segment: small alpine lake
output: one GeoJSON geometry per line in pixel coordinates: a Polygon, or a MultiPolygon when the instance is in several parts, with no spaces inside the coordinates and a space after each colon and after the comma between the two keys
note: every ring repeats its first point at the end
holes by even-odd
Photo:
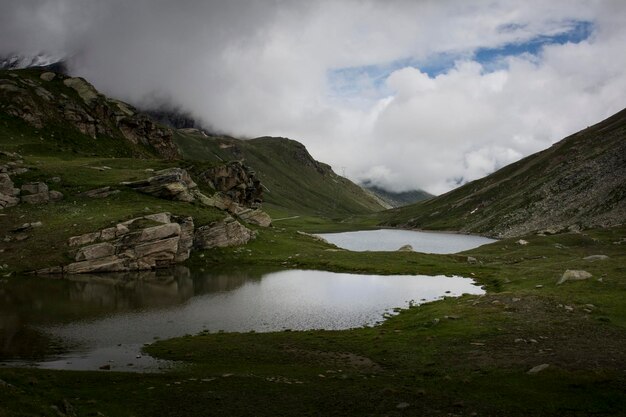
{"type": "Polygon", "coordinates": [[[406,245],[410,245],[413,251],[425,253],[442,254],[451,254],[475,248],[487,244],[495,242],[496,240],[480,236],[441,232],[430,232],[396,229],[380,229],[376,230],[367,230],[337,233],[321,233],[317,235],[340,248],[355,251],[395,251],[406,245]]]}
{"type": "Polygon", "coordinates": [[[0,359],[4,366],[32,366],[54,369],[94,370],[103,366],[122,371],[151,371],[167,365],[141,353],[141,347],[156,340],[203,332],[232,332],[324,329],[335,330],[374,325],[398,309],[450,296],[485,293],[471,279],[462,277],[352,274],[307,270],[290,270],[276,271],[257,269],[222,272],[192,271],[185,267],[178,267],[170,271],[70,276],[62,279],[26,278],[0,283],[0,359]]]}

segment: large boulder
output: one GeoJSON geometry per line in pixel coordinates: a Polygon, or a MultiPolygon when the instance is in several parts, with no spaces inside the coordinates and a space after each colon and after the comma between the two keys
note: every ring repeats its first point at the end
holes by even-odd
{"type": "Polygon", "coordinates": [[[11,179],[7,173],[0,173],[0,209],[14,206],[19,203],[19,198],[16,197],[21,193],[19,189],[14,187],[14,184],[11,179]]]}
{"type": "Polygon", "coordinates": [[[144,180],[121,183],[140,192],[160,198],[179,201],[190,202],[195,200],[194,194],[197,192],[197,186],[190,177],[186,170],[179,168],[171,168],[155,172],[155,175],[144,180]]]}
{"type": "Polygon", "coordinates": [[[62,272],[72,274],[104,272],[119,272],[163,268],[188,259],[194,238],[194,226],[192,217],[183,217],[173,216],[168,213],[159,213],[133,219],[102,230],[70,238],[67,244],[73,248],[77,248],[74,257],[76,261],[62,268],[62,272]]]}
{"type": "Polygon", "coordinates": [[[41,182],[30,182],[21,186],[21,201],[30,204],[42,204],[51,201],[59,201],[63,199],[63,194],[57,191],[50,191],[45,183],[41,182]]]}
{"type": "Polygon", "coordinates": [[[199,227],[195,232],[194,241],[194,246],[201,249],[208,249],[218,247],[224,247],[241,245],[246,243],[255,237],[255,233],[238,222],[229,215],[224,220],[212,223],[206,226],[199,227]]]}
{"type": "Polygon", "coordinates": [[[567,281],[577,281],[586,280],[592,277],[592,274],[586,271],[582,270],[566,270],[560,279],[557,283],[557,286],[567,281]]]}
{"type": "Polygon", "coordinates": [[[268,227],[272,225],[272,220],[270,216],[262,210],[258,209],[251,209],[238,207],[232,212],[236,217],[249,224],[252,224],[264,227],[268,227]]]}
{"type": "Polygon", "coordinates": [[[237,204],[245,207],[258,208],[263,200],[262,196],[263,192],[262,185],[254,170],[238,161],[234,161],[222,165],[210,168],[199,174],[198,180],[207,184],[219,193],[228,198],[237,204]]]}

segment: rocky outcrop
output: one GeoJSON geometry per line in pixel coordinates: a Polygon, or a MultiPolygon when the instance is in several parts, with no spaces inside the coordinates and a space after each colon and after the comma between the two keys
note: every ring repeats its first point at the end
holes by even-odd
{"type": "Polygon", "coordinates": [[[239,207],[233,207],[231,213],[235,215],[239,219],[249,224],[257,225],[263,227],[270,227],[272,223],[272,219],[268,214],[263,211],[259,209],[251,209],[238,206],[239,207]]]}
{"type": "MultiPolygon", "coordinates": [[[[169,267],[188,259],[193,248],[202,249],[240,245],[245,244],[255,237],[255,232],[251,231],[229,216],[224,219],[196,229],[192,218],[172,215],[165,212],[135,218],[98,231],[72,237],[68,241],[71,256],[75,261],[67,265],[48,268],[36,271],[37,274],[72,274],[122,272],[159,269],[169,267]]],[[[37,227],[33,224],[25,224],[20,229],[37,227]]]]}
{"type": "Polygon", "coordinates": [[[20,191],[19,189],[14,187],[14,183],[13,182],[7,173],[0,173],[0,209],[14,206],[19,203],[19,198],[18,198],[20,191]]]}
{"type": "Polygon", "coordinates": [[[239,223],[234,218],[227,216],[224,220],[212,223],[209,225],[198,228],[195,233],[194,242],[194,247],[201,249],[208,249],[218,247],[223,247],[240,245],[245,244],[255,237],[255,233],[239,223]]]}
{"type": "Polygon", "coordinates": [[[170,128],[157,124],[147,116],[126,103],[108,98],[98,92],[95,87],[82,78],[68,76],[43,71],[38,79],[22,77],[19,72],[11,72],[12,77],[0,77],[0,98],[4,105],[3,111],[10,115],[20,118],[36,128],[42,128],[49,124],[62,124],[72,126],[82,133],[95,139],[101,136],[124,139],[136,145],[141,145],[154,151],[165,159],[179,159],[178,150],[173,140],[173,132],[170,128]]]}
{"type": "MultiPolygon", "coordinates": [[[[68,244],[71,248],[75,248],[74,258],[75,262],[61,268],[60,272],[70,274],[105,272],[119,272],[163,268],[188,259],[193,243],[194,226],[192,217],[180,217],[171,215],[166,212],[133,219],[96,232],[70,238],[68,244]]],[[[38,271],[44,273],[55,272],[48,270],[38,271]]]]}
{"type": "Polygon", "coordinates": [[[263,201],[262,197],[263,191],[261,183],[254,170],[238,161],[234,161],[226,164],[210,168],[204,171],[198,175],[198,181],[207,184],[217,192],[239,205],[252,208],[258,208],[263,201]]]}
{"type": "Polygon", "coordinates": [[[30,204],[42,204],[51,201],[59,201],[63,199],[63,194],[57,191],[50,191],[45,183],[41,182],[31,182],[21,186],[21,194],[20,201],[30,204]]]}
{"type": "MultiPolygon", "coordinates": [[[[171,200],[189,202],[197,201],[206,206],[213,207],[226,211],[237,218],[247,223],[267,227],[271,226],[271,218],[269,215],[258,208],[250,208],[242,206],[223,193],[217,192],[213,196],[209,197],[200,192],[196,184],[186,170],[179,168],[171,168],[155,172],[156,174],[144,180],[129,182],[124,182],[123,184],[140,192],[160,198],[171,200]]],[[[222,181],[227,182],[224,178],[222,181]]]]}
{"type": "Polygon", "coordinates": [[[173,133],[171,129],[159,125],[153,122],[148,116],[142,114],[138,114],[131,117],[126,117],[119,120],[118,127],[126,139],[135,144],[141,144],[151,147],[156,150],[158,154],[167,159],[177,159],[179,156],[178,150],[174,144],[173,139],[173,133]]]}
{"type": "Polygon", "coordinates": [[[124,182],[123,184],[140,192],[164,199],[188,202],[195,201],[197,192],[197,186],[190,177],[186,170],[179,168],[173,168],[159,171],[153,176],[147,179],[133,182],[124,182]]]}

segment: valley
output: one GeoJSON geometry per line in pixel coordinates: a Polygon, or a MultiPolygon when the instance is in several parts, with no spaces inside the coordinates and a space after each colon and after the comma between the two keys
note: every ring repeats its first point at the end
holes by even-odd
{"type": "MultiPolygon", "coordinates": [[[[543,151],[448,193],[397,209],[386,210],[375,197],[311,156],[303,145],[290,139],[267,137],[246,140],[161,125],[130,105],[102,95],[86,81],[36,69],[0,71],[0,298],[2,317],[0,329],[0,416],[27,416],[364,415],[555,416],[620,415],[626,407],[626,307],[625,144],[626,120],[624,111],[543,151]],[[438,301],[386,306],[373,312],[381,322],[363,321],[335,327],[324,324],[293,326],[188,328],[174,320],[193,312],[192,293],[206,294],[213,284],[218,295],[226,298],[229,290],[270,281],[264,273],[298,273],[313,286],[323,281],[311,271],[357,274],[364,280],[383,275],[385,285],[399,275],[458,276],[474,280],[485,294],[444,294],[438,301]],[[40,329],[48,321],[90,320],[118,311],[141,314],[142,300],[149,306],[187,305],[186,314],[172,315],[171,333],[142,335],[139,355],[174,364],[161,372],[124,372],[129,363],[96,361],[86,370],[54,370],[27,366],[63,356],[69,347],[40,329]],[[328,243],[313,234],[379,229],[387,227],[463,232],[500,238],[493,242],[454,253],[435,254],[406,250],[350,251],[328,243]],[[169,272],[184,267],[191,276],[235,276],[231,279],[189,279],[169,272]],[[78,271],[97,275],[71,275],[88,290],[67,290],[68,274],[78,271]],[[93,290],[99,279],[107,290],[93,290]]],[[[225,323],[237,314],[224,308],[225,323]]],[[[258,295],[240,302],[250,308],[258,295]]]]}

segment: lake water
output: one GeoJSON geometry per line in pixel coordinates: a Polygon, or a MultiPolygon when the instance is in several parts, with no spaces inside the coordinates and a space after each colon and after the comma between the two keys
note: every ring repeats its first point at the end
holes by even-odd
{"type": "Polygon", "coordinates": [[[447,254],[455,253],[475,248],[479,246],[495,242],[496,240],[479,236],[437,232],[428,232],[394,229],[373,230],[350,232],[316,234],[338,247],[353,251],[395,251],[405,245],[411,245],[414,251],[424,253],[447,254]]]}
{"type": "Polygon", "coordinates": [[[344,329],[376,324],[395,307],[407,307],[412,300],[417,304],[447,296],[484,293],[471,279],[455,277],[361,275],[318,271],[287,270],[278,272],[250,270],[221,273],[200,271],[192,273],[187,268],[179,267],[173,271],[126,274],[84,275],[60,279],[28,278],[0,283],[0,360],[7,366],[34,366],[57,369],[95,369],[108,364],[115,370],[146,371],[157,369],[165,364],[140,354],[142,346],[155,340],[197,333],[205,330],[216,332],[221,330],[230,332],[323,329],[344,329]]]}

